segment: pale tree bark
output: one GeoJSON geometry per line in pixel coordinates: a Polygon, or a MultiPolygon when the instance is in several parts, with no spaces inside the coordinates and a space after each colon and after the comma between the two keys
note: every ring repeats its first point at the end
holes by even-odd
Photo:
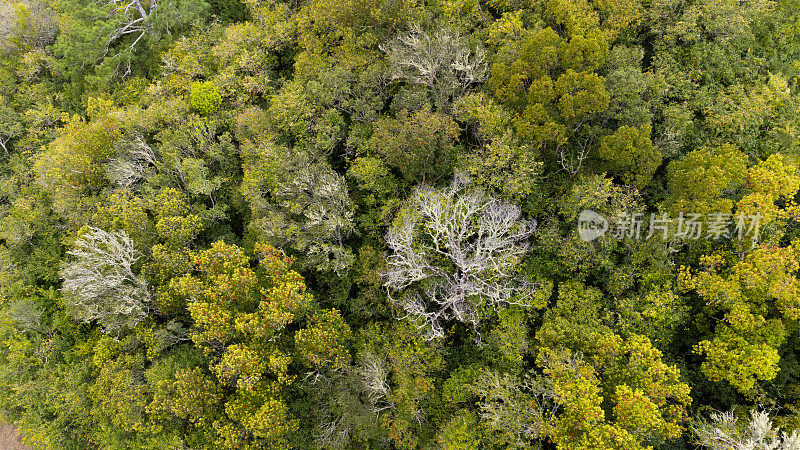
{"type": "Polygon", "coordinates": [[[110,160],[106,171],[110,180],[118,186],[129,190],[134,184],[145,178],[150,167],[157,167],[159,162],[154,150],[145,141],[142,135],[138,134],[134,134],[121,140],[117,146],[116,151],[116,156],[110,160]]]}
{"type": "Polygon", "coordinates": [[[145,318],[150,295],[147,284],[134,273],[133,266],[137,259],[135,247],[125,232],[108,232],[91,226],[88,232],[77,239],[72,250],[67,253],[75,258],[73,262],[65,264],[60,273],[63,280],[62,290],[65,296],[65,302],[79,320],[88,323],[96,320],[106,332],[118,332],[124,328],[132,327],[145,318]]]}
{"type": "Polygon", "coordinates": [[[485,51],[479,46],[473,50],[458,34],[446,29],[440,29],[431,34],[413,25],[409,31],[398,36],[393,40],[380,47],[387,55],[392,68],[392,79],[424,85],[431,89],[435,101],[441,105],[464,93],[468,87],[483,81],[488,73],[485,51]]]}
{"type": "MultiPolygon", "coordinates": [[[[127,36],[132,35],[136,36],[128,47],[128,51],[133,51],[141,39],[151,32],[150,22],[158,6],[157,0],[151,0],[146,9],[140,0],[107,0],[106,5],[110,9],[109,14],[120,17],[120,23],[111,33],[106,41],[102,55],[96,60],[99,62],[106,58],[110,52],[112,45],[119,40],[127,36]]],[[[123,76],[129,74],[131,70],[130,61],[128,61],[123,71],[119,65],[115,72],[122,72],[123,76]]],[[[98,0],[99,3],[103,0],[98,0]]]]}
{"type": "Polygon", "coordinates": [[[361,362],[358,368],[358,372],[364,385],[367,395],[367,399],[374,413],[377,414],[384,410],[394,408],[395,404],[386,398],[390,393],[391,389],[388,383],[388,377],[389,373],[386,367],[387,363],[385,359],[374,354],[368,354],[361,362]]]}
{"type": "Polygon", "coordinates": [[[700,445],[708,449],[717,450],[788,450],[800,448],[800,435],[796,430],[789,434],[774,428],[767,412],[763,411],[753,410],[749,422],[741,424],[731,412],[711,413],[711,423],[703,423],[693,428],[700,445]]]}
{"type": "Polygon", "coordinates": [[[388,259],[387,269],[382,275],[391,300],[405,311],[406,317],[412,319],[429,340],[444,336],[443,322],[452,319],[472,325],[476,330],[480,319],[480,311],[484,304],[496,309],[502,304],[528,305],[527,300],[536,291],[536,286],[518,277],[515,268],[528,247],[528,239],[535,230],[536,222],[524,219],[519,208],[491,197],[480,191],[467,191],[466,182],[457,178],[452,187],[442,190],[422,187],[413,195],[396,223],[387,236],[387,243],[392,252],[388,259]]]}

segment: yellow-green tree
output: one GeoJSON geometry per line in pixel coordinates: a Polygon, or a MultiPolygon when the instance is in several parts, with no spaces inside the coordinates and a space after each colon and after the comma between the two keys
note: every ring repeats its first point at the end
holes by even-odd
{"type": "Polygon", "coordinates": [[[707,314],[723,314],[723,319],[714,326],[712,335],[698,343],[696,351],[706,357],[701,368],[708,378],[715,381],[725,380],[741,392],[747,392],[759,382],[774,379],[778,372],[779,348],[786,340],[788,324],[800,319],[800,281],[795,277],[800,264],[798,260],[798,244],[796,240],[791,247],[760,247],[752,251],[743,260],[728,265],[720,255],[702,256],[700,269],[694,272],[682,266],[679,276],[679,285],[686,290],[693,290],[707,303],[707,314]]]}
{"type": "Polygon", "coordinates": [[[249,256],[237,246],[219,241],[193,256],[193,273],[173,280],[173,289],[186,298],[193,323],[191,338],[211,359],[210,370],[219,386],[233,393],[223,400],[224,415],[212,422],[217,444],[223,448],[248,448],[253,445],[288,446],[288,434],[299,426],[289,412],[284,391],[300,374],[292,368],[294,360],[312,372],[339,367],[350,362],[346,344],[350,331],[336,310],[319,310],[314,304],[301,276],[289,268],[291,260],[269,245],[256,244],[257,268],[251,267],[249,256]]]}

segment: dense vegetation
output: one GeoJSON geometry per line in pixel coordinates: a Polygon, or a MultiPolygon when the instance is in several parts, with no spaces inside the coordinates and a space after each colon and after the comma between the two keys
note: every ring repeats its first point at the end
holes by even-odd
{"type": "Polygon", "coordinates": [[[800,0],[245,0],[0,0],[0,419],[15,424],[32,447],[64,449],[439,448],[678,449],[701,445],[712,449],[800,448],[800,173],[800,0]]]}

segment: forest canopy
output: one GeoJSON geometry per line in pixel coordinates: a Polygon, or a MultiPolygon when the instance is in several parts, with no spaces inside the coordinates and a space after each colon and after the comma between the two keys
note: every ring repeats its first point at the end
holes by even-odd
{"type": "Polygon", "coordinates": [[[501,448],[562,449],[800,449],[800,2],[796,0],[338,0],[0,0],[0,420],[16,427],[27,446],[44,449],[501,448]]]}

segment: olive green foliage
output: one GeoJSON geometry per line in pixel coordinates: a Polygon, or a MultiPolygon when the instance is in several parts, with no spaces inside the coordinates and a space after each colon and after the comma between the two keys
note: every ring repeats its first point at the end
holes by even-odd
{"type": "Polygon", "coordinates": [[[274,449],[278,448],[461,449],[585,449],[796,448],[800,429],[800,115],[800,2],[796,0],[535,0],[17,0],[0,2],[0,421],[15,426],[26,445],[39,449],[274,449]]]}

